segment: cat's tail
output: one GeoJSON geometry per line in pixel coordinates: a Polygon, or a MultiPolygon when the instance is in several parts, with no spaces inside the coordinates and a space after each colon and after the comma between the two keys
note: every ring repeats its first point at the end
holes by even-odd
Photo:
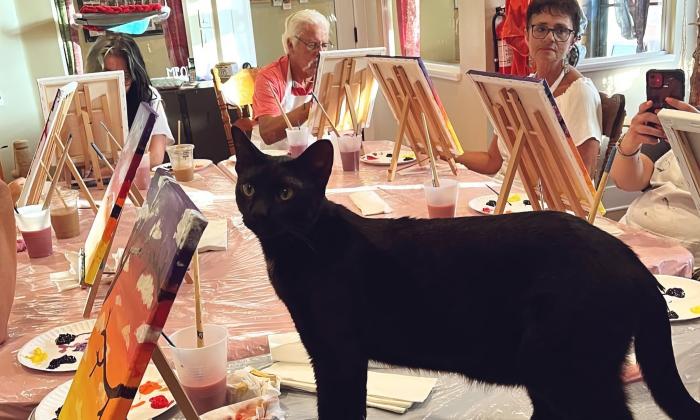
{"type": "Polygon", "coordinates": [[[635,339],[635,352],[645,380],[656,403],[674,420],[700,420],[700,404],[689,394],[681,380],[675,361],[672,345],[670,324],[668,319],[666,302],[661,294],[655,291],[653,295],[646,299],[646,304],[641,308],[642,314],[640,321],[640,328],[635,339]]]}

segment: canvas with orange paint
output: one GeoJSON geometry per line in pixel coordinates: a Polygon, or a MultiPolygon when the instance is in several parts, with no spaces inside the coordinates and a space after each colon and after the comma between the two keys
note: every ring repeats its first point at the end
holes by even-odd
{"type": "Polygon", "coordinates": [[[103,267],[104,262],[117,228],[122,209],[144,152],[150,138],[157,115],[156,111],[146,103],[141,103],[131,127],[125,144],[103,197],[102,202],[86,239],[85,246],[85,271],[80,283],[84,285],[92,285],[103,267]]]}
{"type": "Polygon", "coordinates": [[[188,266],[207,222],[179,185],[160,169],[153,178],[146,203],[140,210],[140,214],[129,239],[114,283],[106,298],[96,322],[64,405],[58,419],[125,419],[128,413],[188,266]]]}

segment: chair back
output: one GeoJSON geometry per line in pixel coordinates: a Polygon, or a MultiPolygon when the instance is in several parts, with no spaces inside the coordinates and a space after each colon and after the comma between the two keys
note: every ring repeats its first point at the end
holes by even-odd
{"type": "Polygon", "coordinates": [[[227,105],[222,94],[222,85],[219,73],[219,69],[215,66],[211,70],[213,78],[215,94],[221,117],[223,124],[230,155],[235,155],[235,148],[232,133],[232,124],[227,105]]]}
{"type": "Polygon", "coordinates": [[[602,92],[599,92],[601,101],[602,117],[602,133],[604,137],[601,142],[598,162],[596,166],[596,172],[594,178],[596,186],[602,174],[605,163],[616,145],[620,138],[626,113],[625,108],[625,97],[621,94],[614,94],[610,96],[602,92]]]}

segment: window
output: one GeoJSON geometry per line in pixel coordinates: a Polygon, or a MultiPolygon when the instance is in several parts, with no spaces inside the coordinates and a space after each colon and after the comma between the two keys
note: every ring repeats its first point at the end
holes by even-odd
{"type": "Polygon", "coordinates": [[[669,0],[653,0],[649,2],[637,0],[579,0],[588,21],[588,25],[581,42],[585,49],[585,58],[614,57],[627,56],[647,52],[658,52],[664,50],[664,31],[663,27],[665,7],[669,0]]]}
{"type": "Polygon", "coordinates": [[[424,60],[428,61],[444,63],[459,63],[459,28],[458,24],[459,10],[456,6],[456,0],[420,1],[420,31],[421,55],[424,60]]]}

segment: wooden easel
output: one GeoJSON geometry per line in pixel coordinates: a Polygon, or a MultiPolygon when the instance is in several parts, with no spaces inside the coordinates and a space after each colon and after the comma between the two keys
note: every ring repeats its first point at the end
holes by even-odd
{"type": "Polygon", "coordinates": [[[319,99],[331,120],[330,124],[324,115],[321,115],[317,135],[322,136],[329,125],[334,125],[340,132],[351,128],[354,132],[357,127],[352,123],[354,118],[357,122],[357,126],[362,127],[366,126],[370,111],[372,99],[372,93],[374,82],[371,72],[367,69],[356,71],[356,58],[349,57],[344,59],[339,63],[340,69],[334,73],[327,73],[322,76],[319,99]],[[346,93],[346,84],[355,101],[354,105],[346,93]],[[357,111],[355,118],[351,117],[351,112],[357,111]]]}
{"type": "Polygon", "coordinates": [[[426,115],[434,156],[447,162],[453,174],[457,175],[457,167],[454,158],[453,141],[443,129],[444,125],[443,117],[435,112],[435,108],[431,104],[429,94],[419,80],[412,84],[403,65],[397,64],[391,65],[391,74],[387,74],[386,67],[382,68],[375,62],[370,62],[370,66],[384,93],[398,123],[398,128],[394,143],[392,158],[387,178],[390,183],[396,176],[399,155],[404,136],[405,136],[416,155],[418,164],[422,166],[429,159],[429,155],[421,122],[421,113],[426,115]]]}
{"type": "Polygon", "coordinates": [[[543,210],[538,199],[540,196],[536,189],[540,185],[542,189],[542,197],[550,210],[565,211],[569,210],[579,217],[586,218],[594,202],[593,187],[574,145],[568,138],[562,139],[552,133],[547,124],[542,110],[538,109],[528,114],[516,89],[503,87],[498,90],[498,98],[492,99],[481,82],[475,81],[476,87],[485,105],[499,136],[504,140],[510,152],[510,158],[504,180],[498,196],[495,214],[503,213],[517,171],[520,175],[524,187],[534,210],[543,210]],[[571,148],[577,163],[573,166],[562,150],[567,147],[571,148]],[[590,185],[590,188],[582,188],[581,185],[590,185]]]}
{"type": "MultiPolygon", "coordinates": [[[[58,159],[64,150],[64,142],[59,138],[59,134],[63,128],[71,101],[74,96],[75,90],[70,90],[60,103],[56,112],[54,124],[50,125],[51,114],[47,119],[43,135],[32,162],[30,171],[35,171],[35,175],[26,177],[28,181],[24,186],[27,190],[26,200],[20,203],[21,206],[28,205],[39,204],[45,183],[49,175],[48,170],[54,159],[58,159]],[[47,142],[42,148],[42,142],[47,142]]],[[[97,213],[97,207],[92,195],[82,179],[72,159],[68,156],[65,163],[68,169],[75,178],[81,191],[82,191],[92,208],[93,212],[97,213]]],[[[60,91],[56,97],[62,94],[60,91]]]]}

